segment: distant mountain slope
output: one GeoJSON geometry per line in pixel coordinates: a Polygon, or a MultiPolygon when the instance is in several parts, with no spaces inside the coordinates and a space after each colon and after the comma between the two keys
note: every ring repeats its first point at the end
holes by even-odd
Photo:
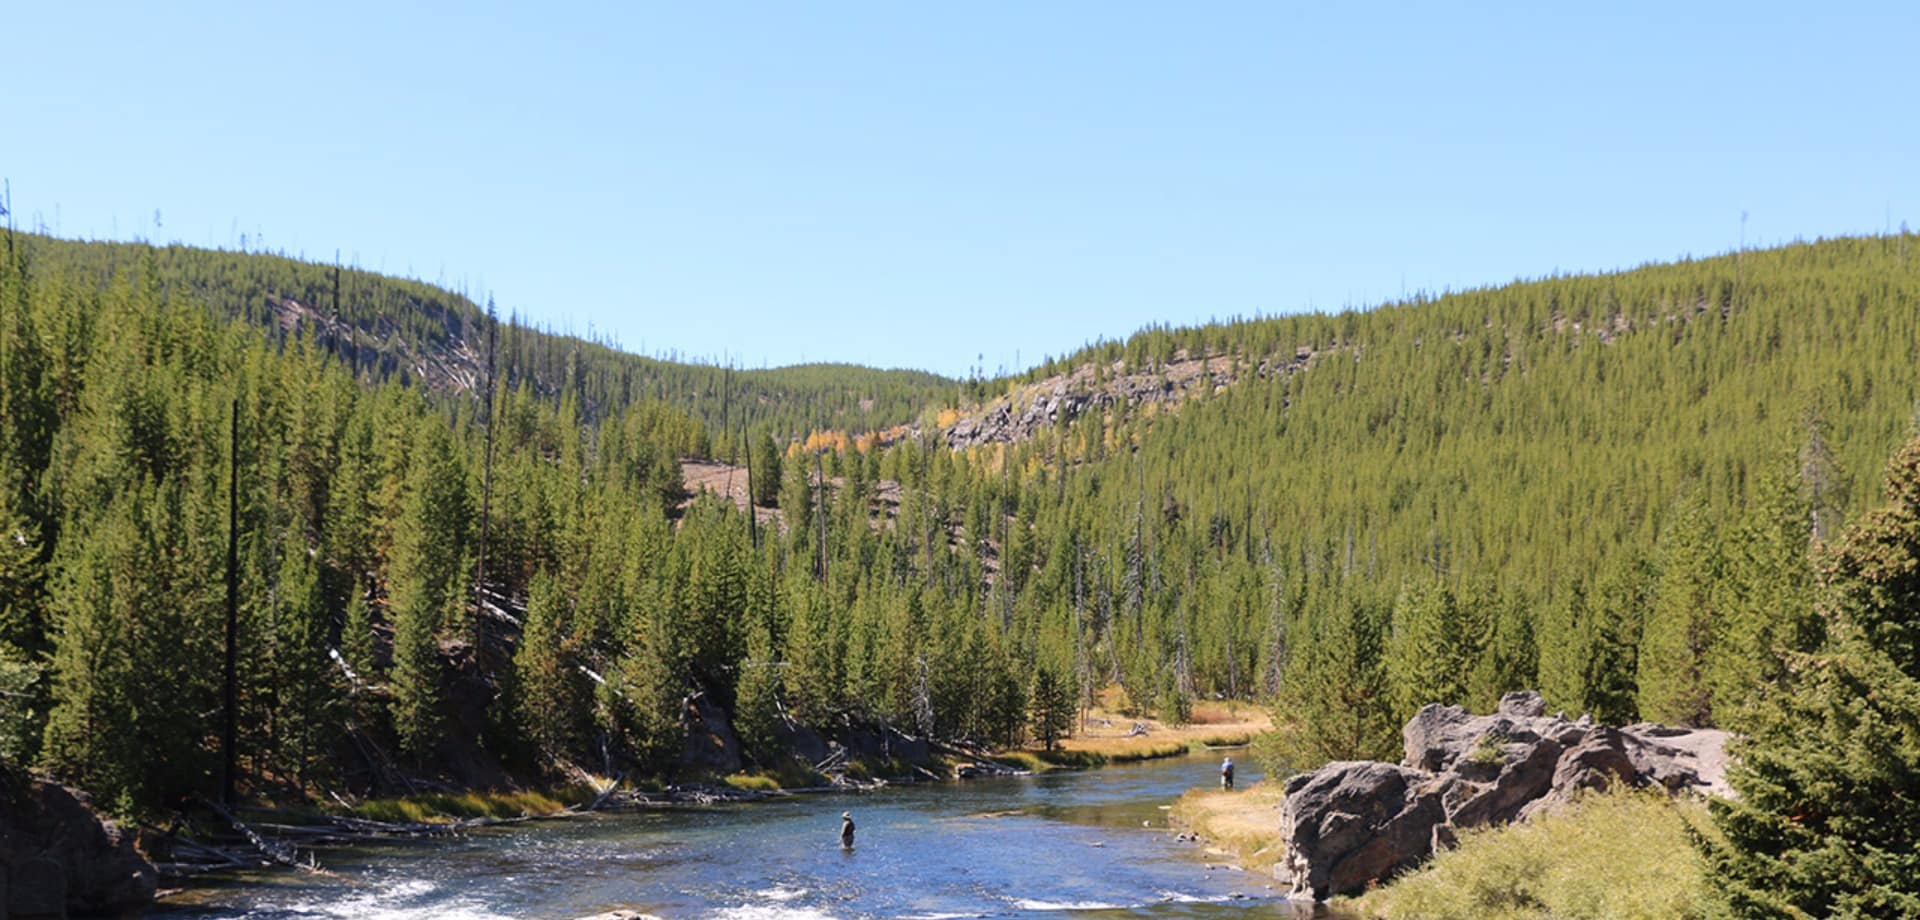
{"type": "MultiPolygon", "coordinates": [[[[161,297],[206,304],[222,316],[238,318],[282,336],[303,334],[374,380],[404,379],[437,391],[465,391],[479,385],[487,353],[486,310],[462,295],[426,283],[270,254],[126,243],[69,241],[20,233],[28,259],[110,283],[152,286],[161,297]]],[[[508,378],[552,397],[571,391],[590,419],[612,404],[653,398],[689,412],[717,433],[724,415],[730,428],[768,428],[783,437],[799,437],[816,428],[855,431],[884,428],[912,421],[925,407],[953,399],[959,384],[935,374],[827,363],[734,372],[712,365],[658,360],[626,353],[606,344],[535,329],[503,316],[497,344],[498,367],[508,378]]]]}

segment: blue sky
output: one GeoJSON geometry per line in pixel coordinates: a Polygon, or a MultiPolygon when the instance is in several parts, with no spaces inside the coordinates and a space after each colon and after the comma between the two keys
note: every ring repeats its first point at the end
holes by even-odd
{"type": "Polygon", "coordinates": [[[22,3],[6,15],[0,114],[0,174],[11,181],[17,221],[72,236],[259,246],[442,282],[556,328],[614,338],[629,349],[728,359],[745,367],[829,360],[964,373],[1015,368],[1153,323],[1368,306],[1407,294],[1715,253],[1750,244],[1880,231],[1920,214],[1920,105],[1909,67],[1920,32],[1920,4],[1478,4],[1240,3],[696,4],[142,4],[22,3]]]}

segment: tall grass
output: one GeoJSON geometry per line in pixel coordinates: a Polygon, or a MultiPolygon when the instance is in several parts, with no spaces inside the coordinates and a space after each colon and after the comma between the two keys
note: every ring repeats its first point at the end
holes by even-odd
{"type": "Polygon", "coordinates": [[[431,794],[367,801],[353,808],[353,815],[373,820],[400,823],[443,823],[461,819],[484,818],[502,819],[553,814],[573,804],[582,804],[586,798],[580,794],[586,787],[570,787],[546,793],[531,791],[505,792],[469,792],[454,794],[431,794]]]}
{"type": "Polygon", "coordinates": [[[1373,918],[1432,920],[1682,920],[1707,916],[1708,896],[1703,865],[1688,836],[1687,825],[1705,825],[1705,805],[1691,800],[1676,803],[1657,793],[1618,791],[1588,796],[1565,809],[1538,816],[1528,823],[1467,832],[1456,849],[1438,855],[1427,867],[1345,905],[1373,918]]]}

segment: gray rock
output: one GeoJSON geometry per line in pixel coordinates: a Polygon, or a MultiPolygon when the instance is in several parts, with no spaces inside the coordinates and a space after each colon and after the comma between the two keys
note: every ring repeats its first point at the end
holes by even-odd
{"type": "Polygon", "coordinates": [[[1531,743],[1502,745],[1499,770],[1490,780],[1482,782],[1461,777],[1455,785],[1461,790],[1454,796],[1456,803],[1447,810],[1448,820],[1457,827],[1468,828],[1491,824],[1507,823],[1517,818],[1523,808],[1550,790],[1554,782],[1556,765],[1563,748],[1551,738],[1541,738],[1531,743]]]}
{"type": "Polygon", "coordinates": [[[151,902],[157,888],[157,871],[134,847],[131,836],[95,815],[85,797],[57,784],[27,777],[24,773],[0,766],[0,897],[0,916],[25,917],[131,913],[151,902]]]}
{"type": "Polygon", "coordinates": [[[722,710],[705,693],[689,697],[683,716],[683,724],[686,730],[686,741],[679,760],[681,766],[692,770],[728,774],[740,771],[743,765],[741,746],[722,710]]]}
{"type": "Polygon", "coordinates": [[[1290,895],[1324,899],[1333,894],[1353,894],[1365,889],[1367,884],[1417,864],[1429,853],[1433,827],[1445,820],[1441,791],[1431,774],[1390,764],[1370,762],[1336,762],[1310,774],[1297,775],[1286,783],[1286,806],[1282,809],[1281,832],[1288,855],[1275,874],[1290,886],[1290,895]]]}
{"type": "Polygon", "coordinates": [[[1457,829],[1510,823],[1572,801],[1581,793],[1618,784],[1724,796],[1732,794],[1724,781],[1726,732],[1644,724],[1620,728],[1596,725],[1588,715],[1572,722],[1559,712],[1549,717],[1545,700],[1535,692],[1507,693],[1493,715],[1475,715],[1458,706],[1427,705],[1403,727],[1404,763],[1339,762],[1288,780],[1280,828],[1287,855],[1274,871],[1294,896],[1352,894],[1421,862],[1433,851],[1454,845],[1457,829]]]}
{"type": "Polygon", "coordinates": [[[1514,691],[1503,695],[1497,706],[1496,714],[1517,717],[1541,717],[1547,714],[1547,704],[1543,697],[1536,691],[1514,691]]]}

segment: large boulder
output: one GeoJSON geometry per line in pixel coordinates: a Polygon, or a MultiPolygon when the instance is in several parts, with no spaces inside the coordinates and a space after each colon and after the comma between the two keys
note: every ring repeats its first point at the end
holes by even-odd
{"type": "Polygon", "coordinates": [[[1444,821],[1443,791],[1432,774],[1390,764],[1371,762],[1336,762],[1312,773],[1296,775],[1285,783],[1286,803],[1281,820],[1282,839],[1287,848],[1286,860],[1276,869],[1290,885],[1290,896],[1321,898],[1363,890],[1367,883],[1416,864],[1427,856],[1434,826],[1444,821]]]}
{"type": "Polygon", "coordinates": [[[689,697],[683,716],[683,724],[686,730],[685,744],[679,759],[680,766],[686,770],[724,775],[739,772],[743,766],[743,756],[740,743],[724,713],[705,693],[689,697]]]}
{"type": "Polygon", "coordinates": [[[1573,721],[1560,714],[1548,715],[1545,701],[1536,692],[1507,693],[1494,714],[1476,715],[1458,706],[1428,705],[1418,712],[1403,729],[1403,763],[1339,762],[1288,780],[1281,819],[1282,838],[1289,851],[1274,873],[1298,897],[1354,893],[1424,860],[1434,849],[1451,845],[1457,829],[1510,823],[1573,800],[1584,791],[1620,785],[1725,796],[1725,732],[1643,724],[1619,728],[1597,725],[1587,715],[1573,721]]]}
{"type": "Polygon", "coordinates": [[[1430,704],[1416,713],[1403,729],[1404,765],[1436,773],[1454,769],[1459,762],[1486,763],[1491,760],[1490,749],[1497,747],[1506,756],[1547,739],[1563,748],[1577,744],[1593,726],[1591,718],[1571,721],[1559,715],[1545,715],[1545,701],[1535,692],[1516,692],[1503,697],[1495,714],[1477,716],[1460,707],[1430,704]]]}
{"type": "Polygon", "coordinates": [[[133,846],[132,837],[95,814],[84,796],[55,783],[37,780],[0,765],[0,916],[22,918],[131,913],[152,901],[157,887],[157,870],[133,846]]]}

